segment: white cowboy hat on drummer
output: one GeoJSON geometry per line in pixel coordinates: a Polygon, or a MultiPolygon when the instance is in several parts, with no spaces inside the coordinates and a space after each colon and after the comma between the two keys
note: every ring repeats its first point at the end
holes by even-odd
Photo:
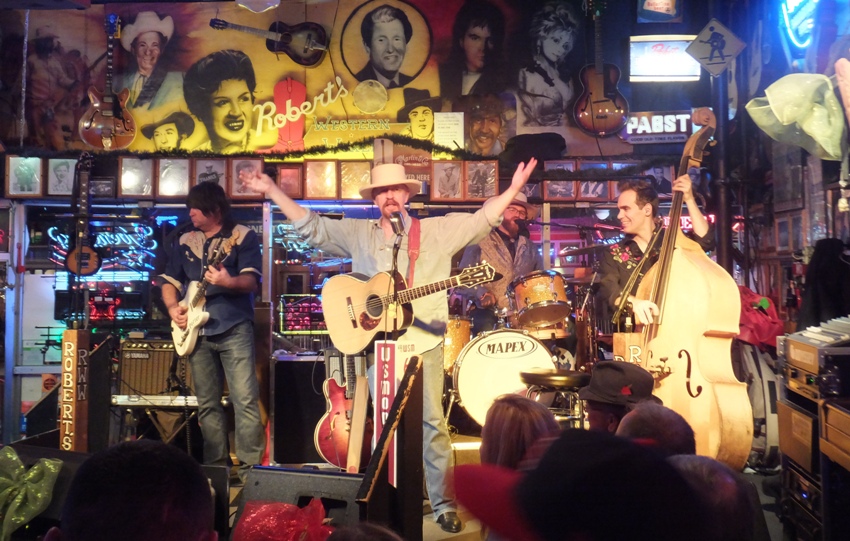
{"type": "Polygon", "coordinates": [[[373,168],[371,172],[371,180],[369,185],[360,188],[359,193],[363,199],[373,199],[372,193],[374,189],[400,185],[405,185],[409,190],[411,196],[419,194],[421,183],[415,180],[407,179],[403,165],[397,164],[382,164],[373,168]]]}
{"type": "MultiPolygon", "coordinates": [[[[516,205],[521,206],[525,208],[527,213],[527,220],[532,221],[536,219],[538,215],[539,210],[536,206],[529,204],[527,198],[526,194],[519,191],[509,205],[516,205]]],[[[495,199],[495,196],[489,199],[495,199]]]]}
{"type": "Polygon", "coordinates": [[[167,42],[171,37],[174,30],[174,23],[171,16],[167,16],[160,18],[154,11],[145,11],[139,13],[133,23],[123,28],[121,39],[122,46],[127,52],[131,51],[133,41],[141,34],[146,32],[153,31],[159,32],[167,42]]]}

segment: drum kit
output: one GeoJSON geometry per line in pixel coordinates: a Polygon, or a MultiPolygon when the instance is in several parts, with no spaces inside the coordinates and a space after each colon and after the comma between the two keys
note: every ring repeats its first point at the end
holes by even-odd
{"type": "MultiPolygon", "coordinates": [[[[573,320],[578,324],[590,322],[593,302],[587,303],[595,276],[565,279],[560,273],[551,270],[534,272],[517,278],[510,283],[507,292],[510,309],[497,311],[498,323],[494,330],[485,331],[473,337],[473,325],[471,316],[451,315],[444,338],[443,363],[448,382],[446,417],[450,415],[455,402],[477,423],[483,427],[489,407],[498,396],[511,393],[530,394],[533,389],[539,390],[539,386],[525,384],[523,374],[553,371],[581,374],[588,378],[597,355],[595,351],[576,351],[576,360],[584,359],[581,364],[573,362],[572,354],[561,345],[577,331],[588,332],[587,324],[579,329],[573,320]],[[573,317],[573,304],[568,297],[568,291],[575,293],[583,309],[573,317]]],[[[576,336],[577,347],[588,349],[597,347],[594,339],[592,344],[581,336],[576,336]]]]}

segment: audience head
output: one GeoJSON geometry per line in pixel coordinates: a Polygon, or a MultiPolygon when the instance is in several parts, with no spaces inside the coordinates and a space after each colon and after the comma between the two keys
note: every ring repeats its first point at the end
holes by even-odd
{"type": "Polygon", "coordinates": [[[209,482],[198,463],[189,455],[176,447],[151,440],[139,440],[115,445],[93,455],[82,464],[71,482],[62,512],[60,528],[51,528],[44,541],[151,541],[215,541],[218,535],[213,528],[214,511],[209,482]]]}
{"type": "Polygon", "coordinates": [[[652,449],[606,433],[570,429],[562,432],[530,471],[524,472],[487,464],[456,466],[455,483],[459,502],[495,533],[506,539],[536,541],[595,541],[634,540],[659,541],[704,540],[704,517],[695,494],[678,472],[652,449]]]}
{"type": "Polygon", "coordinates": [[[516,469],[530,448],[541,438],[559,432],[559,426],[551,411],[540,403],[518,394],[507,394],[496,399],[488,410],[481,435],[482,439],[480,451],[481,462],[516,469]]]}
{"type": "Polygon", "coordinates": [[[696,454],[695,434],[688,422],[679,414],[671,409],[651,401],[645,401],[638,404],[622,418],[616,431],[616,435],[633,439],[642,439],[651,440],[661,452],[670,455],[687,454],[691,455],[696,454]]]}
{"type": "Polygon", "coordinates": [[[643,400],[660,401],[652,395],[654,380],[651,374],[636,364],[618,361],[606,361],[595,364],[589,385],[579,390],[579,397],[586,402],[590,430],[614,433],[623,417],[630,409],[643,400]]]}
{"type": "Polygon", "coordinates": [[[748,482],[723,463],[709,457],[693,455],[678,455],[668,458],[668,462],[684,477],[698,497],[707,517],[707,529],[708,539],[712,541],[749,541],[753,539],[754,515],[757,511],[751,503],[748,493],[748,482]]]}

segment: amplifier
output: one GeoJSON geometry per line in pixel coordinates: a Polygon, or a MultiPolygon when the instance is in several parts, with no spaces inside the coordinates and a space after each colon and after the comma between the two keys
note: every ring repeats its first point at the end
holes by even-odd
{"type": "Polygon", "coordinates": [[[816,345],[795,335],[791,335],[785,338],[784,364],[783,369],[786,380],[786,385],[789,389],[806,396],[812,400],[850,396],[850,347],[826,347],[816,345]]]}
{"type": "Polygon", "coordinates": [[[187,395],[193,395],[191,372],[187,360],[178,360],[172,340],[134,340],[129,339],[121,341],[121,349],[119,371],[120,378],[119,395],[180,395],[181,385],[185,387],[187,395]]]}
{"type": "Polygon", "coordinates": [[[792,538],[798,541],[823,541],[823,520],[822,511],[823,497],[820,486],[817,481],[798,468],[789,460],[783,460],[780,506],[781,518],[786,530],[790,533],[792,538]]]}

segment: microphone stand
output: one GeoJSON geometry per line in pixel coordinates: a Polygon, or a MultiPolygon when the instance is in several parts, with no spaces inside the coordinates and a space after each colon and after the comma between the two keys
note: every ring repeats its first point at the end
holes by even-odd
{"type": "Polygon", "coordinates": [[[659,225],[654,231],[652,236],[644,252],[644,255],[633,270],[626,284],[623,289],[618,306],[612,317],[612,324],[619,328],[619,321],[621,316],[626,309],[628,302],[628,298],[641,274],[647,260],[649,259],[648,254],[654,249],[658,242],[663,227],[659,225]]]}
{"type": "MultiPolygon", "coordinates": [[[[393,248],[392,261],[392,297],[391,295],[392,303],[397,307],[398,305],[398,286],[397,288],[398,262],[397,257],[403,237],[403,228],[397,233],[393,248]]],[[[397,317],[393,317],[393,322],[392,341],[397,340],[398,332],[399,331],[397,317]]],[[[396,316],[399,310],[396,307],[396,316]]]]}

